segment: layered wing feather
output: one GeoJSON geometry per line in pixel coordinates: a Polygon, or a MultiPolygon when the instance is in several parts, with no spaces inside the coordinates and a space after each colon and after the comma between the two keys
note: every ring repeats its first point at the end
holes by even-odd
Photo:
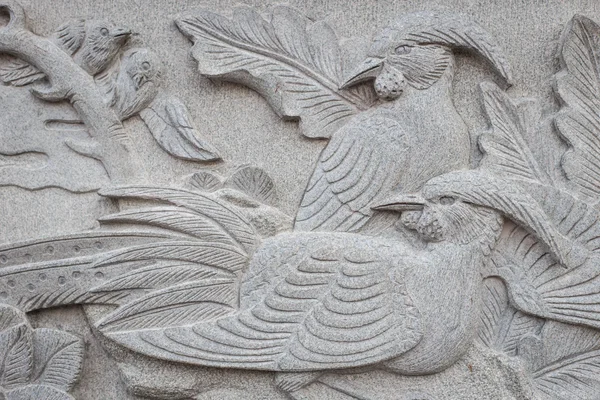
{"type": "MultiPolygon", "coordinates": [[[[361,243],[359,238],[318,234],[285,235],[272,239],[280,242],[283,249],[299,248],[303,256],[296,258],[295,263],[279,264],[280,256],[256,258],[260,260],[273,260],[275,264],[254,265],[250,268],[282,272],[271,274],[265,287],[250,285],[263,294],[260,300],[248,308],[243,303],[241,312],[215,320],[194,325],[165,329],[115,332],[107,333],[111,338],[128,347],[159,358],[209,366],[258,369],[280,371],[303,371],[346,368],[372,364],[397,356],[414,347],[421,337],[418,312],[401,283],[391,278],[389,259],[408,259],[408,254],[397,254],[392,258],[387,248],[373,243],[361,243]]],[[[250,274],[255,277],[261,274],[250,274]]]]}
{"type": "Polygon", "coordinates": [[[380,115],[362,115],[338,132],[323,151],[307,187],[295,220],[295,229],[305,231],[337,231],[350,232],[360,230],[369,220],[372,215],[371,205],[376,201],[390,194],[401,179],[401,172],[406,160],[407,148],[404,131],[396,120],[380,115]]]}

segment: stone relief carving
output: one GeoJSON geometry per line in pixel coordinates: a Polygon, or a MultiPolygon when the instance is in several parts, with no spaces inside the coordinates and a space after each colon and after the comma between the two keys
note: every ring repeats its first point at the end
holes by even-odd
{"type": "Polygon", "coordinates": [[[0,80],[7,84],[18,86],[32,85],[30,92],[39,99],[54,102],[66,100],[71,103],[81,121],[53,119],[45,121],[46,127],[56,125],[62,129],[83,124],[90,137],[79,139],[67,138],[62,146],[46,144],[41,150],[30,143],[18,142],[7,149],[5,155],[16,156],[25,153],[41,153],[51,158],[35,168],[16,168],[9,162],[10,173],[0,183],[34,189],[49,187],[58,187],[77,192],[97,190],[100,186],[65,178],[70,172],[59,158],[69,156],[69,150],[100,162],[112,183],[144,180],[147,167],[141,164],[134,146],[121,121],[139,113],[147,124],[152,134],[163,149],[174,156],[197,161],[212,161],[221,159],[212,145],[201,139],[188,114],[186,107],[178,99],[165,95],[161,87],[162,63],[151,50],[142,48],[129,49],[121,58],[121,52],[131,33],[127,28],[117,27],[108,21],[98,20],[80,20],[68,22],[61,26],[51,38],[40,37],[28,30],[24,11],[18,3],[6,0],[0,6],[10,17],[8,24],[2,28],[2,45],[0,52],[16,57],[0,68],[0,80]],[[116,59],[120,59],[115,69],[100,76],[116,59]]]}
{"type": "MultiPolygon", "coordinates": [[[[81,339],[63,332],[31,328],[24,313],[58,306],[85,305],[90,324],[103,340],[156,360],[191,366],[201,379],[213,368],[272,372],[278,393],[296,399],[344,398],[357,399],[424,399],[460,398],[446,392],[467,371],[485,382],[501,377],[511,384],[500,384],[503,398],[593,399],[600,389],[600,319],[597,191],[600,186],[598,166],[600,75],[597,65],[600,51],[600,27],[590,19],[576,15],[564,29],[558,50],[560,66],[554,85],[561,107],[553,117],[557,133],[566,146],[561,165],[564,175],[560,180],[547,171],[553,167],[529,145],[529,137],[540,131],[543,117],[535,99],[515,99],[495,82],[480,83],[480,96],[489,129],[477,136],[479,161],[474,153],[473,137],[453,103],[454,49],[466,50],[486,61],[504,87],[512,83],[508,61],[493,37],[467,17],[448,13],[419,12],[399,17],[375,35],[365,61],[354,68],[345,66],[343,51],[333,30],[323,22],[313,22],[290,7],[276,6],[266,19],[251,8],[236,9],[231,19],[203,10],[176,19],[177,26],[193,43],[192,54],[202,75],[246,85],[261,94],[281,118],[299,120],[303,136],[328,139],[293,218],[279,210],[275,183],[264,169],[247,165],[231,168],[229,173],[201,170],[185,178],[181,186],[150,185],[142,176],[122,121],[139,114],[163,149],[175,157],[200,161],[218,160],[217,151],[199,135],[185,106],[161,88],[162,63],[151,50],[139,47],[123,49],[128,31],[94,19],[67,24],[50,40],[26,30],[24,12],[17,3],[5,0],[0,6],[11,14],[8,25],[0,29],[0,51],[20,58],[0,71],[3,80],[14,85],[32,85],[32,93],[44,100],[69,100],[97,145],[69,143],[72,149],[101,161],[112,181],[97,193],[122,205],[118,212],[100,217],[100,229],[0,246],[0,320],[1,392],[6,399],[65,398],[79,376],[83,350],[81,339]],[[102,57],[88,47],[96,38],[106,45],[102,57]]],[[[244,394],[223,382],[178,389],[184,398],[225,398],[244,394]]],[[[161,381],[134,389],[153,398],[173,398],[173,388],[161,392],[161,381]]],[[[465,377],[468,396],[478,396],[478,388],[465,377]]]]}

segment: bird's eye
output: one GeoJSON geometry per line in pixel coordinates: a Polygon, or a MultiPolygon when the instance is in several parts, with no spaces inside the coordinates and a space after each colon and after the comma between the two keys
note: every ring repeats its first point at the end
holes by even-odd
{"type": "Polygon", "coordinates": [[[107,36],[109,34],[109,30],[108,29],[104,27],[105,28],[101,28],[100,32],[102,36],[107,36]]]}
{"type": "Polygon", "coordinates": [[[140,65],[142,65],[142,69],[146,70],[146,71],[150,69],[151,66],[149,62],[144,62],[140,65]]]}
{"type": "Polygon", "coordinates": [[[401,46],[396,47],[395,52],[395,54],[400,55],[404,55],[410,53],[412,48],[411,46],[403,45],[401,46]]]}
{"type": "Polygon", "coordinates": [[[455,201],[454,197],[444,196],[439,199],[439,203],[443,205],[452,205],[455,201]]]}

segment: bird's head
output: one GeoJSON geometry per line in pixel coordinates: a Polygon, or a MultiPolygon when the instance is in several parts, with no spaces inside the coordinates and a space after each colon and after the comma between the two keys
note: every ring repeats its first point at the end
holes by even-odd
{"type": "Polygon", "coordinates": [[[132,33],[129,29],[115,25],[112,22],[100,19],[93,19],[85,21],[85,30],[86,36],[90,42],[92,44],[96,47],[109,48],[119,50],[126,42],[132,33]]]}
{"type": "Polygon", "coordinates": [[[438,81],[453,65],[452,50],[456,48],[471,50],[483,56],[502,77],[510,85],[511,77],[509,65],[494,39],[482,28],[463,16],[447,13],[418,12],[406,15],[395,21],[376,35],[366,58],[348,77],[340,88],[344,89],[367,80],[375,79],[374,86],[378,96],[385,100],[393,100],[400,96],[407,85],[419,90],[425,90],[438,81]]]}
{"type": "Polygon", "coordinates": [[[128,77],[133,81],[136,90],[139,90],[150,83],[154,85],[158,85],[162,74],[162,63],[157,54],[150,50],[145,48],[134,48],[129,50],[124,54],[122,64],[128,77]]]}
{"type": "Polygon", "coordinates": [[[426,187],[419,194],[403,194],[387,200],[374,207],[377,210],[402,212],[401,223],[409,229],[417,231],[420,237],[427,242],[439,242],[444,241],[461,245],[465,245],[475,242],[482,243],[482,238],[487,243],[495,242],[502,225],[502,220],[499,214],[490,208],[478,206],[464,201],[451,193],[436,192],[426,187]]]}
{"type": "Polygon", "coordinates": [[[85,48],[85,57],[92,70],[93,74],[99,73],[106,68],[119,52],[131,35],[132,33],[129,29],[118,26],[108,21],[99,19],[92,19],[85,21],[85,39],[83,43],[83,48],[85,48]]]}

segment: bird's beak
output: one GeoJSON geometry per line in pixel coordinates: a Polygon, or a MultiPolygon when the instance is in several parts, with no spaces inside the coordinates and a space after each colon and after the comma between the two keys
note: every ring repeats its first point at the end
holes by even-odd
{"type": "Polygon", "coordinates": [[[367,80],[376,78],[383,67],[383,63],[384,59],[380,58],[373,57],[369,57],[361,64],[354,70],[340,87],[340,89],[346,89],[356,84],[363,82],[367,80]]]}
{"type": "Polygon", "coordinates": [[[413,211],[422,210],[426,204],[426,200],[419,194],[403,194],[390,198],[389,198],[380,203],[370,207],[375,210],[386,211],[413,211]]]}
{"type": "Polygon", "coordinates": [[[132,34],[131,30],[124,28],[118,28],[114,31],[113,35],[114,37],[119,38],[125,39],[129,38],[132,34]]]}

